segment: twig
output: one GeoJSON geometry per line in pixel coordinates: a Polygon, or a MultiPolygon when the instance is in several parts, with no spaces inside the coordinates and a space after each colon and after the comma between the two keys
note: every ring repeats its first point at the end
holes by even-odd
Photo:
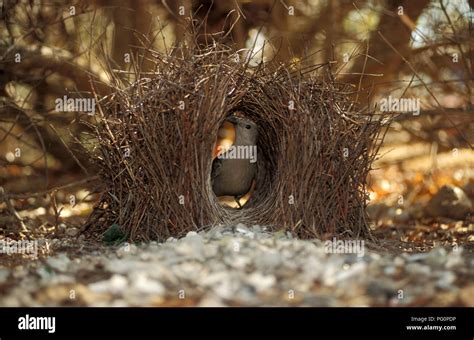
{"type": "Polygon", "coordinates": [[[389,42],[381,32],[377,32],[381,37],[394,52],[398,54],[403,61],[407,64],[412,71],[417,77],[423,85],[427,91],[436,103],[438,107],[445,115],[448,120],[460,135],[467,145],[472,149],[474,148],[467,139],[463,132],[459,129],[447,114],[445,108],[441,105],[436,97],[433,93],[429,88],[421,77],[408,60],[389,42]]]}
{"type": "Polygon", "coordinates": [[[22,218],[15,209],[10,200],[10,198],[2,186],[0,186],[0,202],[5,202],[6,206],[9,211],[15,218],[19,223],[21,227],[20,233],[21,232],[27,232],[27,228],[22,218]]]}
{"type": "Polygon", "coordinates": [[[94,176],[82,180],[73,182],[60,186],[55,187],[50,189],[34,193],[20,194],[9,194],[9,197],[17,199],[23,199],[33,197],[37,197],[42,196],[46,194],[48,194],[54,191],[61,190],[73,187],[80,185],[97,180],[100,177],[96,176],[94,176]]]}

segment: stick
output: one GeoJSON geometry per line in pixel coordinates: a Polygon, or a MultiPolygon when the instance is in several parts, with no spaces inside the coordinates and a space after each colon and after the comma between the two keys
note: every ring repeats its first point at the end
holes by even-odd
{"type": "Polygon", "coordinates": [[[2,201],[6,203],[7,208],[10,212],[20,224],[21,228],[21,232],[27,232],[27,228],[22,218],[15,209],[3,187],[0,186],[0,202],[2,202],[2,201]]]}

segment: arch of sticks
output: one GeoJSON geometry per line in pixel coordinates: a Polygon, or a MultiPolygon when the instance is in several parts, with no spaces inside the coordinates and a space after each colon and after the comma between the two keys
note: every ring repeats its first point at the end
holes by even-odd
{"type": "Polygon", "coordinates": [[[99,204],[92,216],[92,231],[100,232],[115,223],[124,231],[130,240],[166,239],[218,224],[241,223],[265,225],[276,230],[285,229],[302,238],[318,238],[332,236],[366,237],[370,234],[364,213],[367,199],[366,179],[380,142],[381,117],[363,110],[357,111],[351,97],[354,88],[334,81],[326,67],[321,66],[305,72],[286,66],[271,68],[265,64],[252,68],[237,59],[235,53],[221,44],[203,48],[176,47],[169,55],[156,54],[156,74],[150,78],[143,77],[131,86],[118,90],[111,96],[101,101],[95,128],[99,146],[92,155],[99,166],[101,179],[104,185],[99,204]],[[212,154],[218,130],[227,116],[238,110],[259,125],[258,158],[258,175],[256,189],[249,202],[241,210],[221,206],[212,191],[211,180],[212,154]]]}

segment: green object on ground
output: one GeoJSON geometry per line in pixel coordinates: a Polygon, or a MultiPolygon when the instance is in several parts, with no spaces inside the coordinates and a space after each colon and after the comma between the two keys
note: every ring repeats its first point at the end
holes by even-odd
{"type": "Polygon", "coordinates": [[[103,241],[108,245],[116,245],[121,243],[125,241],[127,237],[123,232],[118,224],[114,223],[109,228],[104,234],[103,237],[103,241]]]}

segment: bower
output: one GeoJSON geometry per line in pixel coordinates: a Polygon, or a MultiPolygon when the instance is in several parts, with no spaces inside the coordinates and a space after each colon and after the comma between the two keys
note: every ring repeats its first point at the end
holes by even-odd
{"type": "Polygon", "coordinates": [[[100,232],[117,223],[130,240],[164,240],[170,236],[178,237],[192,230],[201,230],[219,224],[243,223],[264,225],[275,230],[286,229],[301,238],[323,238],[336,235],[352,237],[367,237],[369,233],[365,211],[367,199],[366,179],[380,142],[381,117],[362,109],[353,101],[354,87],[335,82],[327,66],[313,67],[311,71],[304,72],[287,65],[276,68],[267,64],[252,67],[236,58],[235,52],[223,45],[216,44],[205,48],[180,46],[167,55],[156,54],[156,73],[142,77],[131,86],[120,88],[111,96],[102,100],[95,127],[98,147],[91,155],[99,166],[103,190],[98,204],[91,218],[92,232],[100,232]],[[259,128],[258,153],[258,173],[255,191],[242,209],[233,209],[220,205],[212,190],[211,180],[212,154],[219,128],[227,116],[237,111],[255,121],[259,128]]]}

